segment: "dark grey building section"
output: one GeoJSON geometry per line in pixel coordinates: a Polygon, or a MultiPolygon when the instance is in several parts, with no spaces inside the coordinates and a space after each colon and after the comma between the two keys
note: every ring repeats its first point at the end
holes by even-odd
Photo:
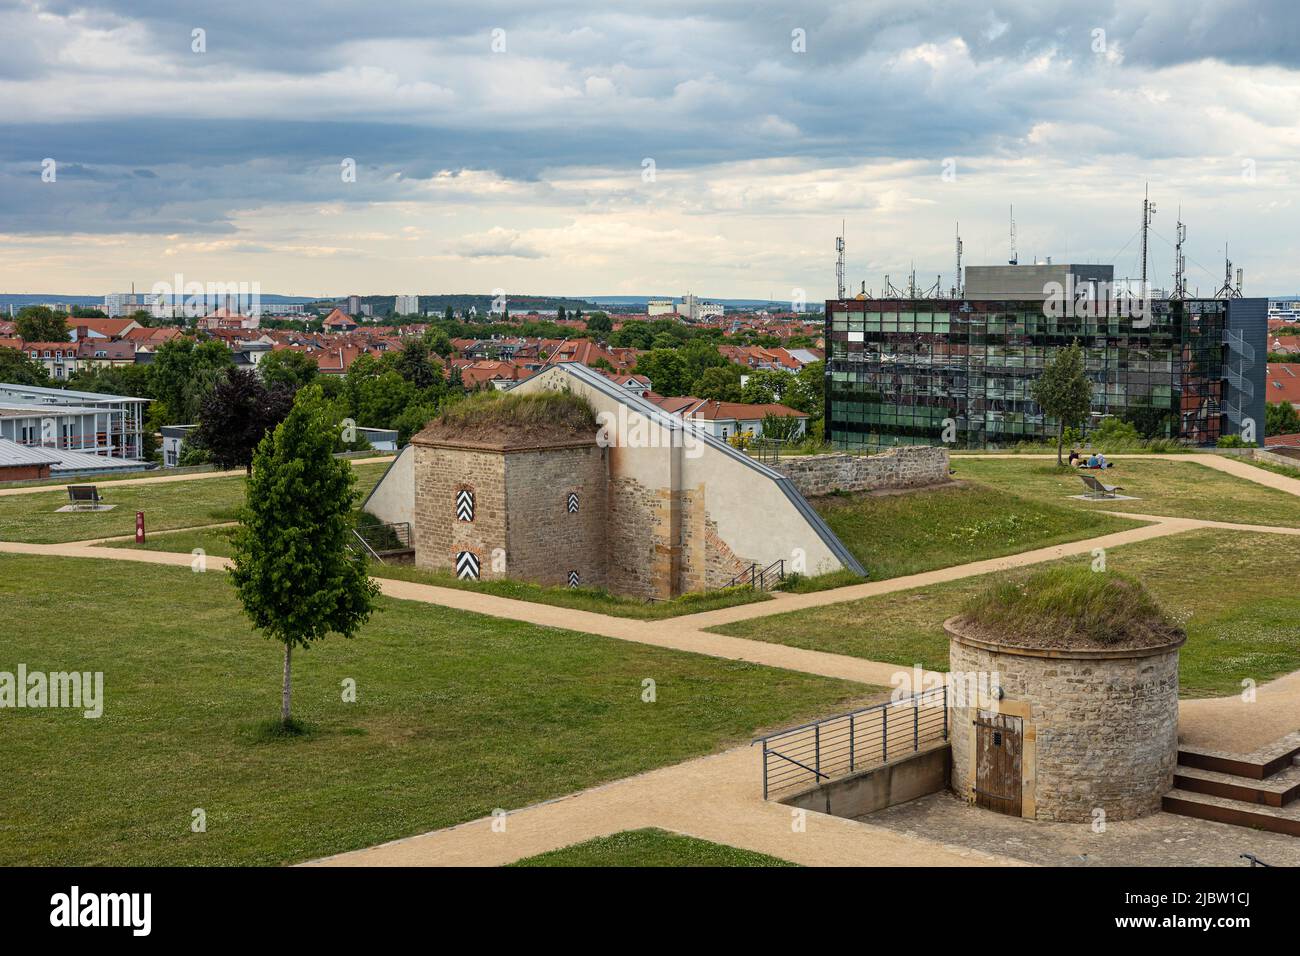
{"type": "Polygon", "coordinates": [[[1255,438],[1263,438],[1266,409],[1266,367],[1268,344],[1268,300],[1264,298],[1238,298],[1227,300],[1227,321],[1225,326],[1224,391],[1224,409],[1227,420],[1226,434],[1241,434],[1249,421],[1253,422],[1255,438]]]}
{"type": "Polygon", "coordinates": [[[1001,300],[1040,301],[1046,298],[1049,284],[1055,283],[1063,289],[1072,288],[1080,295],[1085,286],[1094,286],[1100,283],[1113,284],[1114,267],[1110,265],[1092,264],[1044,264],[984,266],[968,266],[965,270],[965,295],[968,300],[1001,300]]]}

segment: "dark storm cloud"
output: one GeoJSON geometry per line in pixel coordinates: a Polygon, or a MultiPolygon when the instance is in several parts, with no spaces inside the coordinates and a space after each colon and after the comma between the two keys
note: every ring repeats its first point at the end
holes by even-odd
{"type": "MultiPolygon", "coordinates": [[[[418,195],[418,183],[444,170],[479,169],[531,184],[545,179],[546,170],[575,166],[636,169],[649,156],[665,171],[787,156],[826,166],[879,157],[975,157],[1014,152],[1038,124],[1067,117],[1102,123],[1086,82],[1098,65],[1095,30],[1123,57],[1113,70],[1172,66],[1213,57],[1232,64],[1300,64],[1299,18],[1287,2],[1018,0],[978,6],[962,2],[668,2],[624,7],[575,2],[453,4],[392,0],[380,6],[353,2],[269,3],[264,0],[46,0],[39,9],[72,22],[38,18],[27,1],[0,13],[10,40],[0,71],[13,107],[0,125],[0,231],[58,233],[74,222],[84,232],[225,233],[235,212],[262,204],[393,201],[418,195]],[[426,90],[409,105],[398,94],[356,92],[339,69],[404,71],[408,64],[390,61],[394,44],[411,44],[419,82],[448,91],[443,99],[426,90]],[[536,69],[556,95],[524,105],[491,92],[489,33],[505,28],[511,55],[490,61],[494,70],[536,69]],[[80,76],[123,93],[108,104],[112,119],[98,119],[74,97],[47,106],[41,97],[80,76]],[[253,116],[232,118],[201,96],[209,85],[244,78],[254,90],[230,91],[253,116]],[[101,78],[117,47],[147,62],[101,78]],[[63,55],[77,30],[101,37],[93,52],[63,55]],[[360,173],[355,184],[341,184],[337,166],[344,156],[356,159],[360,173]],[[61,163],[58,184],[41,183],[40,162],[49,156],[61,163]],[[807,54],[791,53],[791,30],[806,30],[807,54]],[[191,33],[206,30],[207,53],[191,53],[191,33]],[[592,79],[617,92],[611,100],[582,85],[592,79]],[[1026,70],[1026,63],[1054,54],[1050,70],[1026,70]],[[905,53],[933,45],[939,63],[905,53]]],[[[1124,147],[1151,157],[1192,154],[1203,147],[1169,118],[1170,134],[1133,138],[1124,147]]]]}

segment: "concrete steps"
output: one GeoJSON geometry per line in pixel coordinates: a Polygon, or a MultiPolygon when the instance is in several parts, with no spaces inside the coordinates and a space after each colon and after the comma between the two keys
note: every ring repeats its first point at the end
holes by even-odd
{"type": "Polygon", "coordinates": [[[1191,747],[1181,747],[1172,790],[1162,798],[1162,808],[1168,812],[1300,837],[1300,733],[1295,733],[1250,754],[1232,754],[1191,747]]]}

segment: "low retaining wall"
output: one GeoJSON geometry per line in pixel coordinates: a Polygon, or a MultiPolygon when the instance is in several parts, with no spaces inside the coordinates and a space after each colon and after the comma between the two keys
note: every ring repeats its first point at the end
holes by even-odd
{"type": "Polygon", "coordinates": [[[1300,468],[1300,449],[1283,448],[1272,450],[1255,449],[1251,456],[1254,460],[1290,468],[1300,468]]]}
{"type": "Polygon", "coordinates": [[[830,494],[837,491],[852,492],[908,488],[934,484],[947,481],[949,476],[949,457],[947,448],[927,446],[901,446],[877,455],[855,455],[840,453],[779,459],[772,467],[789,477],[803,496],[808,497],[830,494]]]}
{"type": "Polygon", "coordinates": [[[856,774],[831,781],[781,800],[786,805],[845,818],[855,818],[949,788],[951,777],[950,747],[946,742],[904,756],[856,774]]]}

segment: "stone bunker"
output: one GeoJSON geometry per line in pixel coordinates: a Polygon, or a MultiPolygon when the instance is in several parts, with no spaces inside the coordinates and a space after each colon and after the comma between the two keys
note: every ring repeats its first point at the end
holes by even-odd
{"type": "Polygon", "coordinates": [[[987,694],[955,695],[952,712],[952,789],[968,801],[993,811],[1045,821],[1093,823],[1136,818],[1160,810],[1162,796],[1172,788],[1177,755],[1179,649],[1186,636],[1162,614],[1137,582],[1080,568],[1043,571],[1023,583],[1002,583],[943,624],[950,640],[950,669],[954,687],[988,687],[987,694]]]}

